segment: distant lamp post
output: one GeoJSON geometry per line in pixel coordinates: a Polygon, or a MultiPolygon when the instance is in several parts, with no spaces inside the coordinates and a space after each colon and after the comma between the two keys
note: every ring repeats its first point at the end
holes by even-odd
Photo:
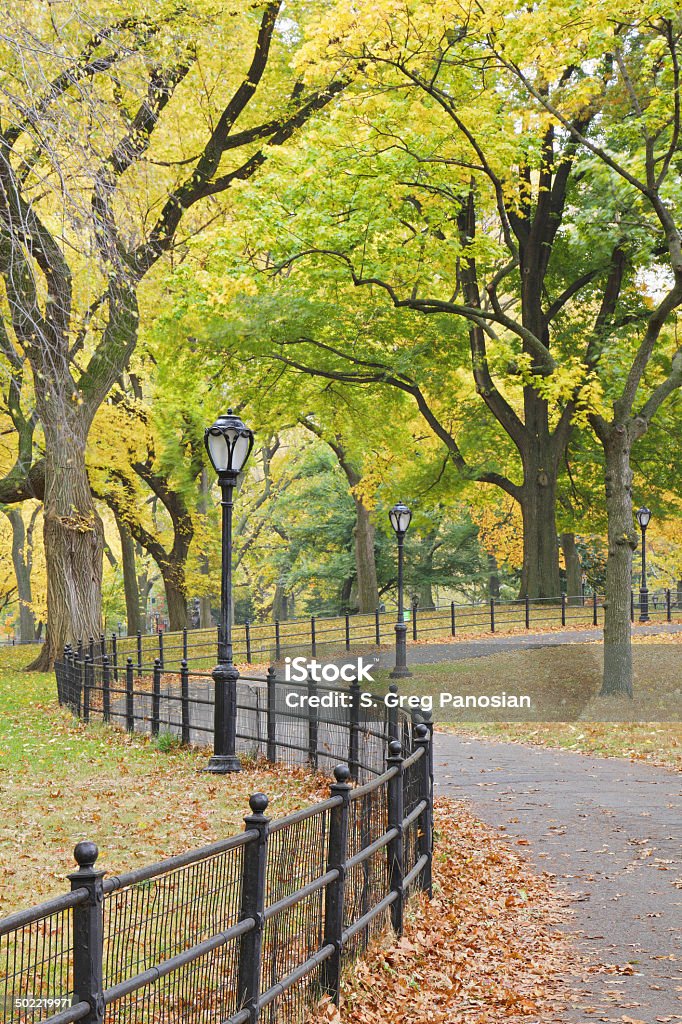
{"type": "Polygon", "coordinates": [[[641,547],[641,582],[639,596],[640,609],[639,622],[649,622],[649,599],[646,576],[646,530],[649,524],[651,517],[651,511],[646,507],[642,507],[636,512],[636,517],[640,527],[642,540],[641,547]]]}
{"type": "Polygon", "coordinates": [[[233,494],[238,475],[246,463],[254,443],[254,434],[229,408],[227,414],[219,417],[214,424],[205,431],[205,446],[221,487],[222,531],[221,596],[218,653],[218,663],[212,673],[215,685],[214,712],[214,751],[206,770],[218,774],[240,771],[240,762],[236,752],[237,686],[239,673],[233,663],[231,607],[232,597],[232,534],[233,494]]]}
{"type": "Polygon", "coordinates": [[[393,529],[397,536],[398,548],[398,615],[395,627],[396,641],[396,652],[395,667],[391,674],[391,678],[403,678],[411,676],[411,672],[407,668],[406,641],[407,628],[404,618],[403,567],[403,558],[404,538],[409,527],[412,516],[411,510],[403,503],[399,502],[389,511],[389,518],[393,529]]]}

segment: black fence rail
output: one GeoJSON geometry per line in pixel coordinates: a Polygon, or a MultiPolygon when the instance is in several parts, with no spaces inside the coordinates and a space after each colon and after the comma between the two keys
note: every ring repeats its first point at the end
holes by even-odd
{"type": "Polygon", "coordinates": [[[96,865],[98,849],[92,842],[80,842],[74,852],[79,869],[70,874],[71,892],[0,920],[0,1020],[5,1024],[57,1024],[115,1022],[119,1024],[247,1024],[301,1024],[325,992],[338,1002],[342,967],[363,952],[373,935],[390,926],[400,935],[406,897],[414,890],[431,891],[432,835],[432,764],[430,727],[418,722],[406,758],[400,739],[390,739],[383,773],[354,789],[347,765],[336,766],[329,798],[276,821],[267,818],[267,796],[254,794],[243,833],[149,866],[108,878],[96,865]]]}
{"type": "MultiPolygon", "coordinates": [[[[529,630],[563,626],[595,627],[603,624],[604,598],[594,592],[574,596],[562,595],[556,598],[503,601],[495,599],[475,604],[450,603],[444,607],[424,608],[414,605],[406,612],[409,639],[417,640],[450,636],[475,637],[518,628],[529,630]]],[[[236,624],[233,628],[235,661],[242,664],[267,664],[295,656],[332,657],[354,651],[358,653],[394,642],[395,613],[377,609],[374,613],[289,620],[285,622],[236,624]]],[[[106,654],[111,669],[122,669],[130,658],[137,674],[158,659],[162,669],[180,673],[183,660],[197,670],[211,670],[217,658],[218,627],[128,636],[106,635],[77,642],[76,651],[97,664],[106,654]]],[[[647,611],[650,622],[671,622],[682,617],[682,594],[678,588],[658,587],[649,593],[647,611]]],[[[636,622],[642,610],[637,592],[631,593],[631,621],[636,622]]]]}
{"type": "MultiPolygon", "coordinates": [[[[306,764],[316,770],[330,771],[341,762],[348,765],[353,781],[363,781],[382,773],[390,739],[399,739],[404,750],[410,749],[415,719],[399,707],[390,707],[378,697],[372,700],[355,680],[345,687],[317,682],[311,678],[299,683],[283,681],[272,666],[264,677],[241,675],[236,686],[236,752],[243,756],[293,764],[306,764]]],[[[209,673],[192,671],[183,659],[178,673],[164,671],[158,657],[152,665],[135,665],[129,657],[123,667],[90,649],[67,649],[63,660],[55,664],[59,702],[86,722],[100,721],[134,732],[170,735],[184,744],[211,746],[214,739],[215,682],[209,673]]]]}

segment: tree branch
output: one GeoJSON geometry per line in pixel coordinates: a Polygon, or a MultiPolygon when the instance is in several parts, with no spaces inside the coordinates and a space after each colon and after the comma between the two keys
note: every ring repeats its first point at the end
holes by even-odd
{"type": "Polygon", "coordinates": [[[645,420],[648,424],[665,400],[676,390],[682,387],[682,349],[679,349],[674,356],[672,362],[672,369],[670,375],[656,387],[637,415],[636,418],[645,420]]]}

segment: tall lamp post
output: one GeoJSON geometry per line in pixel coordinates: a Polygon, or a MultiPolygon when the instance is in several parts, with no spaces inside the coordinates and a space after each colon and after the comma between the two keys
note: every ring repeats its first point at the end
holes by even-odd
{"type": "Polygon", "coordinates": [[[244,467],[254,443],[254,434],[229,408],[227,414],[219,417],[214,424],[205,431],[205,446],[221,487],[222,531],[221,591],[218,662],[212,673],[215,685],[214,712],[214,751],[206,770],[218,774],[240,771],[240,762],[236,752],[237,686],[239,673],[233,663],[231,607],[232,597],[232,532],[233,494],[238,475],[244,467]]]}
{"type": "Polygon", "coordinates": [[[412,515],[411,510],[403,503],[399,502],[389,511],[389,517],[392,527],[396,534],[398,545],[398,615],[395,627],[396,641],[396,652],[395,667],[389,676],[393,678],[404,678],[412,675],[407,666],[406,639],[407,626],[404,620],[403,569],[403,558],[404,538],[409,527],[412,515]]]}
{"type": "Polygon", "coordinates": [[[641,547],[641,582],[639,594],[640,611],[639,622],[646,622],[650,621],[649,614],[649,599],[646,576],[646,530],[649,524],[651,517],[651,511],[646,507],[642,507],[635,513],[640,527],[642,540],[641,547]]]}

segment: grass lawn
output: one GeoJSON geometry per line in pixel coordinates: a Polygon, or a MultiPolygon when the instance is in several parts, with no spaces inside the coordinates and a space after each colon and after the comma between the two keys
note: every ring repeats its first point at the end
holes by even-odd
{"type": "MultiPolygon", "coordinates": [[[[656,642],[635,643],[635,698],[598,698],[602,664],[602,645],[592,644],[505,652],[497,655],[454,662],[412,666],[413,677],[400,683],[400,693],[432,697],[435,728],[462,730],[490,737],[570,749],[602,756],[623,756],[682,769],[682,643],[656,638],[656,642]],[[459,710],[438,707],[441,692],[479,696],[503,693],[531,695],[532,710],[488,709],[484,711],[472,707],[459,710]]],[[[382,693],[388,680],[386,673],[376,675],[382,693]]]]}
{"type": "Polygon", "coordinates": [[[166,752],[148,738],[95,724],[85,726],[57,704],[55,676],[22,671],[35,652],[29,648],[12,648],[0,651],[0,916],[68,890],[65,875],[75,868],[72,853],[75,843],[84,838],[95,840],[100,848],[99,866],[115,873],[212,842],[242,829],[250,793],[263,790],[270,798],[270,812],[278,817],[308,803],[325,783],[297,770],[248,766],[240,775],[214,776],[198,771],[207,763],[207,752],[172,748],[166,752]]]}
{"type": "Polygon", "coordinates": [[[496,740],[511,741],[554,748],[570,750],[601,757],[622,757],[672,768],[682,773],[682,726],[678,723],[597,723],[581,722],[576,724],[568,723],[482,723],[459,727],[448,727],[496,740]]]}

